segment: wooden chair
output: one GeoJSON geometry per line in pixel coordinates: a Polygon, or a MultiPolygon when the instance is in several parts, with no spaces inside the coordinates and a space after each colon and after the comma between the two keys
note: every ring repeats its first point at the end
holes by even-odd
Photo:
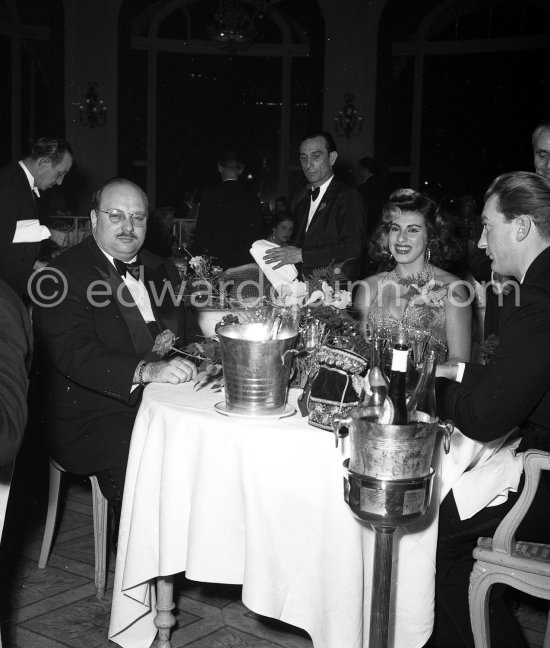
{"type": "Polygon", "coordinates": [[[258,302],[263,296],[270,297],[271,284],[256,263],[251,263],[227,269],[224,271],[221,278],[224,284],[228,285],[228,297],[236,300],[240,302],[258,302]]]}
{"type": "MultiPolygon", "coordinates": [[[[14,461],[10,463],[0,467],[0,539],[1,541],[6,514],[7,507],[10,491],[14,465],[14,461]]],[[[0,634],[0,648],[2,648],[1,632],[0,634]]]]}
{"type": "MultiPolygon", "coordinates": [[[[489,633],[489,595],[491,587],[496,583],[507,584],[530,595],[550,601],[550,545],[531,542],[515,542],[515,535],[518,527],[531,505],[539,483],[541,470],[550,470],[550,453],[537,450],[528,450],[524,456],[525,486],[516,503],[499,525],[493,538],[478,538],[478,545],[474,550],[473,555],[476,560],[470,578],[469,598],[470,616],[475,643],[475,648],[491,648],[489,633]]],[[[546,630],[543,648],[550,648],[550,622],[546,630]]]]}
{"type": "Polygon", "coordinates": [[[0,541],[2,536],[8,501],[9,497],[14,466],[14,461],[4,466],[0,466],[0,541]]]}
{"type": "MultiPolygon", "coordinates": [[[[92,491],[95,561],[95,583],[96,595],[99,600],[103,599],[105,594],[106,580],[107,536],[108,512],[108,501],[102,496],[96,476],[90,476],[92,491]]],[[[45,527],[38,567],[43,570],[46,566],[52,545],[58,509],[61,479],[62,473],[66,471],[50,457],[48,508],[45,527]]]]}

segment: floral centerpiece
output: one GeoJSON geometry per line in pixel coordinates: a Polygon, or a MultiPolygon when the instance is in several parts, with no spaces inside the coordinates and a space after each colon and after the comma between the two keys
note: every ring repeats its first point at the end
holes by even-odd
{"type": "MultiPolygon", "coordinates": [[[[306,282],[296,280],[280,289],[279,293],[271,302],[264,298],[252,307],[231,311],[222,318],[221,325],[236,323],[265,322],[271,328],[276,317],[283,322],[296,322],[298,337],[292,383],[295,386],[304,387],[315,360],[315,351],[323,345],[330,345],[349,350],[365,357],[368,355],[368,346],[360,332],[357,320],[350,314],[351,296],[349,292],[338,287],[337,275],[332,267],[317,270],[306,282]]],[[[197,361],[199,370],[196,384],[200,386],[213,382],[218,389],[223,382],[221,360],[218,336],[214,334],[205,338],[203,342],[191,344],[184,350],[185,354],[197,361]]]]}
{"type": "Polygon", "coordinates": [[[185,293],[189,298],[191,305],[196,306],[217,306],[224,305],[226,295],[222,281],[223,269],[214,263],[213,257],[202,255],[193,256],[185,249],[190,258],[188,262],[188,270],[185,280],[185,293]]]}
{"type": "Polygon", "coordinates": [[[322,344],[330,344],[351,350],[360,355],[368,355],[368,346],[361,333],[358,321],[350,313],[352,298],[350,292],[339,287],[339,269],[332,266],[315,270],[306,282],[296,280],[291,284],[284,287],[276,301],[285,306],[298,305],[302,311],[302,316],[300,329],[301,337],[301,343],[306,347],[322,344]]]}

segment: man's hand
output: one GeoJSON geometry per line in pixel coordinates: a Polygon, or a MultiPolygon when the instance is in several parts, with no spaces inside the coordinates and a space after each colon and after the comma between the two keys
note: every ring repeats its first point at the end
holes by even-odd
{"type": "Polygon", "coordinates": [[[302,262],[302,252],[301,248],[290,246],[284,246],[280,247],[276,247],[268,249],[262,260],[267,264],[275,264],[272,269],[277,269],[285,265],[300,263],[302,262]]]}
{"type": "Polygon", "coordinates": [[[143,379],[145,383],[153,382],[177,384],[187,382],[197,375],[197,370],[195,365],[189,361],[178,357],[163,361],[149,363],[145,368],[143,374],[143,379]]]}

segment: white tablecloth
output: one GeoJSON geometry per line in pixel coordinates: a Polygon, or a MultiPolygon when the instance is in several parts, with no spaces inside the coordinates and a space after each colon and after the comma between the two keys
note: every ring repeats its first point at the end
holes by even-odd
{"type": "MultiPolygon", "coordinates": [[[[150,385],[146,388],[132,437],[121,520],[109,638],[125,648],[148,648],[155,637],[154,578],[186,571],[187,577],[197,581],[243,584],[243,603],[253,611],[301,627],[311,635],[315,648],[366,648],[368,639],[374,532],[356,520],[343,499],[343,460],[346,456],[346,442],[336,450],[332,434],[310,426],[299,414],[279,420],[245,419],[220,415],[212,406],[224,396],[205,388],[197,392],[189,385],[150,385]]],[[[425,517],[395,532],[389,645],[398,648],[420,648],[432,633],[437,506],[432,506],[425,517]]],[[[473,447],[464,452],[462,462],[455,456],[444,487],[446,492],[476,454],[473,447]]],[[[439,502],[441,481],[436,478],[432,503],[439,502]]]]}

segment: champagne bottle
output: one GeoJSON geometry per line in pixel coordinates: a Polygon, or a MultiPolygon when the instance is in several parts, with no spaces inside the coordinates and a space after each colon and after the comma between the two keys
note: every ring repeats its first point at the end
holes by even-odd
{"type": "Polygon", "coordinates": [[[369,373],[365,376],[363,387],[358,406],[360,418],[374,422],[385,422],[378,419],[385,418],[383,419],[391,418],[391,414],[387,411],[391,408],[391,403],[387,400],[388,382],[383,372],[382,365],[382,351],[381,344],[373,340],[370,347],[369,373]]]}
{"type": "Polygon", "coordinates": [[[406,398],[406,386],[408,353],[408,346],[401,341],[393,345],[392,361],[388,394],[393,406],[393,418],[390,422],[394,425],[405,425],[408,421],[408,416],[406,398]]]}
{"type": "Polygon", "coordinates": [[[387,397],[388,386],[381,372],[379,367],[376,366],[369,371],[368,377],[364,378],[365,385],[364,385],[358,407],[360,419],[375,422],[380,422],[380,419],[384,417],[385,410],[388,408],[387,397]]]}
{"type": "Polygon", "coordinates": [[[407,405],[410,420],[428,423],[433,423],[437,421],[435,390],[435,372],[437,363],[434,350],[427,352],[420,377],[416,387],[407,405]]]}

